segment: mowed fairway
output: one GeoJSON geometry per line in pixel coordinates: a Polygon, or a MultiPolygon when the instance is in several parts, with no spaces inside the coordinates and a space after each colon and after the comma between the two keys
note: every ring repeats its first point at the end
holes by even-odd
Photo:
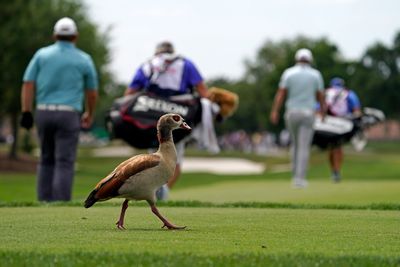
{"type": "Polygon", "coordinates": [[[209,201],[214,203],[237,202],[272,202],[295,203],[332,204],[356,204],[363,205],[373,203],[400,203],[400,181],[387,180],[385,181],[356,181],[352,180],[337,184],[327,181],[311,181],[308,187],[304,189],[292,189],[288,181],[281,181],[239,181],[223,182],[207,186],[202,186],[177,190],[171,194],[171,200],[184,200],[209,201]]]}
{"type": "Polygon", "coordinates": [[[324,266],[394,266],[399,263],[400,232],[398,211],[362,210],[287,209],[227,208],[180,208],[162,207],[161,211],[177,224],[189,226],[185,231],[171,231],[160,229],[161,224],[151,213],[148,208],[134,206],[128,209],[126,221],[127,230],[123,231],[117,230],[114,224],[118,215],[119,207],[100,206],[87,210],[78,207],[44,206],[40,207],[1,208],[0,265],[5,266],[50,266],[58,264],[72,266],[216,266],[264,266],[270,264],[281,266],[307,266],[315,261],[324,266]]]}
{"type": "Polygon", "coordinates": [[[91,156],[90,151],[81,151],[78,162],[73,197],[75,201],[68,203],[43,204],[35,202],[35,174],[0,173],[0,266],[247,266],[400,266],[400,161],[398,144],[371,144],[371,149],[361,153],[346,153],[343,182],[339,184],[330,183],[326,154],[314,151],[310,164],[309,187],[305,189],[292,189],[290,183],[290,173],[286,171],[275,172],[288,164],[288,157],[273,158],[248,155],[246,158],[267,165],[265,173],[254,175],[219,175],[207,173],[185,173],[171,193],[169,202],[159,203],[160,212],[177,225],[186,225],[187,229],[180,231],[161,229],[161,224],[144,202],[132,203],[126,213],[125,231],[117,230],[115,224],[119,215],[121,199],[100,203],[87,210],[82,207],[82,202],[95,184],[125,158],[98,158],[91,156]]]}

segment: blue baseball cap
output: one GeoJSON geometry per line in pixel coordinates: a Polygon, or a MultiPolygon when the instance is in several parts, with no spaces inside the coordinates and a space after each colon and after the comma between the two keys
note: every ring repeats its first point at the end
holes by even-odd
{"type": "Polygon", "coordinates": [[[344,87],[345,83],[343,79],[338,77],[334,77],[336,78],[332,78],[330,82],[330,86],[335,87],[344,87]]]}

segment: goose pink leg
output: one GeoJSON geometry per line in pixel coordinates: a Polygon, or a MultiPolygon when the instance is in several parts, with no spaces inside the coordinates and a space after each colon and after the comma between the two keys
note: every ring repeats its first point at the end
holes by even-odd
{"type": "Polygon", "coordinates": [[[160,214],[157,208],[154,204],[150,204],[152,212],[165,224],[161,227],[163,228],[166,227],[170,230],[179,230],[187,228],[185,227],[187,226],[179,227],[181,226],[176,226],[168,221],[167,219],[160,214]]]}
{"type": "Polygon", "coordinates": [[[119,219],[116,224],[118,229],[123,230],[125,230],[124,224],[124,220],[125,212],[128,207],[128,204],[129,200],[127,199],[126,198],[122,205],[121,211],[119,219]]]}

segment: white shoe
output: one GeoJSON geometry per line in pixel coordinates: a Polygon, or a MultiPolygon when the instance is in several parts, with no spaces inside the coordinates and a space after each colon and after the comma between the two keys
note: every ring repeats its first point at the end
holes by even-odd
{"type": "Polygon", "coordinates": [[[341,176],[339,172],[335,171],[333,172],[332,173],[331,178],[333,183],[339,183],[341,180],[341,176]]]}
{"type": "Polygon", "coordinates": [[[298,178],[294,178],[292,181],[292,187],[295,188],[306,188],[308,185],[308,183],[306,179],[298,178]]]}
{"type": "Polygon", "coordinates": [[[157,190],[156,193],[157,200],[167,200],[169,195],[169,189],[167,185],[168,184],[165,184],[157,190]]]}

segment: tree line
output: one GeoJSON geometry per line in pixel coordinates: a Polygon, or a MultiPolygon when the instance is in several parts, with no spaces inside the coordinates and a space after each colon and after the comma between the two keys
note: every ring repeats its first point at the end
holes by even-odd
{"type": "Polygon", "coordinates": [[[310,49],[313,53],[314,59],[313,66],[322,72],[326,88],[332,78],[338,76],[344,79],[347,87],[355,91],[360,99],[362,106],[378,108],[383,111],[388,118],[398,119],[400,114],[400,30],[394,37],[392,45],[385,45],[378,42],[367,47],[361,58],[354,60],[345,59],[341,54],[338,46],[326,38],[313,39],[302,36],[280,41],[266,41],[256,53],[255,57],[245,61],[245,72],[242,78],[236,81],[222,78],[210,81],[210,85],[227,88],[237,93],[240,98],[240,104],[237,113],[218,128],[222,132],[229,132],[239,128],[248,132],[265,131],[278,131],[284,127],[283,122],[276,126],[271,125],[269,121],[269,114],[282,72],[288,67],[295,64],[294,55],[299,48],[305,47],[310,49]]]}
{"type": "MultiPolygon", "coordinates": [[[[253,58],[248,59],[244,62],[245,68],[242,78],[235,80],[223,77],[209,80],[207,85],[221,87],[236,92],[240,98],[239,108],[233,116],[218,126],[218,131],[222,133],[242,129],[250,133],[264,130],[275,131],[282,129],[283,121],[277,126],[272,126],[268,119],[273,99],[283,70],[294,64],[294,55],[298,48],[306,47],[313,51],[314,59],[313,66],[321,71],[326,85],[332,77],[339,76],[345,79],[347,86],[355,91],[359,96],[363,106],[375,107],[384,111],[387,117],[397,119],[400,114],[399,106],[400,98],[400,31],[394,36],[393,43],[388,46],[381,43],[371,44],[358,60],[350,60],[343,58],[337,46],[327,38],[312,39],[304,36],[278,41],[266,41],[255,54],[253,58]]],[[[80,34],[77,46],[92,55],[100,78],[100,102],[97,109],[96,126],[104,126],[104,115],[114,99],[122,95],[126,85],[117,83],[107,67],[110,62],[109,36],[108,32],[100,32],[96,24],[90,21],[86,6],[79,0],[16,0],[12,1],[0,0],[0,51],[3,51],[0,60],[0,122],[7,116],[13,119],[14,136],[18,136],[18,118],[20,110],[20,89],[25,68],[36,50],[53,42],[51,37],[54,24],[60,17],[69,16],[77,22],[80,34]]],[[[17,142],[14,142],[11,154],[15,154],[17,142]]]]}
{"type": "Polygon", "coordinates": [[[0,58],[0,126],[5,117],[10,117],[13,131],[14,141],[9,153],[11,157],[16,157],[16,153],[18,144],[18,119],[20,112],[20,90],[22,83],[23,74],[30,60],[38,49],[54,42],[52,38],[53,28],[56,21],[62,17],[69,16],[77,22],[79,32],[78,47],[91,54],[100,78],[100,97],[105,96],[105,88],[114,82],[111,74],[107,69],[107,65],[110,61],[109,46],[108,47],[109,40],[107,32],[100,32],[95,24],[88,19],[87,10],[82,1],[76,0],[32,0],[28,1],[20,0],[10,1],[4,0],[0,0],[0,50],[2,54],[0,58]]]}

